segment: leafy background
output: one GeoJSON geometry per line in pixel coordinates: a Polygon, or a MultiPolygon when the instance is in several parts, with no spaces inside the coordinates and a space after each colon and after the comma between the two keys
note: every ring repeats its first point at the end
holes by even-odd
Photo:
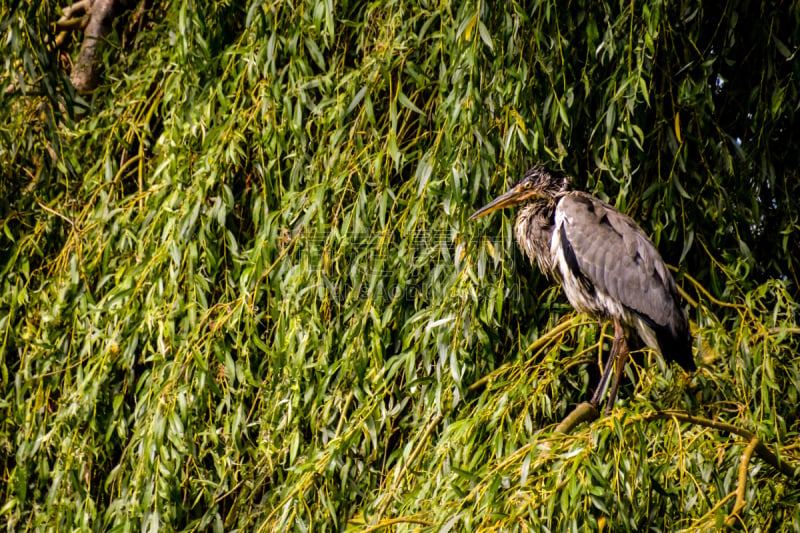
{"type": "Polygon", "coordinates": [[[59,49],[52,44],[53,23],[65,5],[48,0],[1,7],[3,36],[0,144],[0,284],[0,513],[10,530],[572,530],[717,529],[727,524],[749,530],[800,529],[800,492],[796,481],[764,464],[741,436],[657,413],[687,413],[748,429],[792,466],[800,464],[798,281],[800,238],[799,9],[784,2],[462,2],[141,2],[134,28],[132,10],[121,13],[104,48],[101,84],[91,95],[76,95],[67,78],[80,36],[59,49]],[[608,330],[571,311],[562,294],[515,251],[510,212],[468,225],[466,217],[538,161],[573,174],[575,186],[608,200],[638,220],[673,266],[689,307],[700,370],[690,377],[649,351],[637,355],[614,413],[561,436],[553,426],[592,392],[608,330]]]}

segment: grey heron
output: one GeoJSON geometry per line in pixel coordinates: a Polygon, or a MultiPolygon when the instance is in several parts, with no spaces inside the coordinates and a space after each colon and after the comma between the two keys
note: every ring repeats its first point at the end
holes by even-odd
{"type": "Polygon", "coordinates": [[[517,214],[514,229],[515,238],[521,250],[546,276],[561,283],[565,295],[574,308],[600,321],[612,321],[614,329],[613,343],[599,383],[590,402],[595,408],[601,402],[613,369],[617,368],[605,409],[606,415],[611,411],[629,351],[625,332],[634,330],[644,343],[687,371],[697,370],[692,353],[692,340],[686,313],[682,306],[674,279],[656,248],[641,228],[629,217],[605,202],[585,192],[569,190],[570,178],[565,174],[548,171],[539,164],[528,171],[517,184],[472,215],[470,221],[502,208],[522,205],[517,214]]]}

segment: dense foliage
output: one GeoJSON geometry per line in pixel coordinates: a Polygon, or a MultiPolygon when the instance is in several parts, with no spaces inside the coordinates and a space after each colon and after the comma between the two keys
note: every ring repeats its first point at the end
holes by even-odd
{"type": "Polygon", "coordinates": [[[800,529],[800,491],[796,480],[764,464],[747,438],[667,414],[685,413],[748,430],[792,467],[800,464],[800,331],[797,312],[800,238],[800,61],[800,10],[783,2],[668,3],[519,1],[487,2],[153,2],[120,13],[104,51],[101,84],[91,95],[77,95],[67,80],[80,36],[57,48],[51,28],[62,6],[49,1],[2,6],[0,165],[0,515],[10,530],[331,530],[373,528],[451,530],[716,529],[726,522],[758,530],[800,529]],[[467,216],[537,162],[569,171],[576,186],[608,200],[640,222],[673,266],[689,307],[700,369],[690,377],[648,350],[638,353],[613,414],[560,435],[553,426],[592,392],[609,331],[570,310],[562,294],[514,249],[511,212],[467,224],[467,216]]]}

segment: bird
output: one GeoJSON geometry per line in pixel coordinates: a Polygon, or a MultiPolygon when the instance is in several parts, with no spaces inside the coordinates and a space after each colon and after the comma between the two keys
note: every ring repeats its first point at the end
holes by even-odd
{"type": "Polygon", "coordinates": [[[567,299],[574,309],[601,322],[612,322],[614,330],[612,346],[598,385],[589,402],[597,409],[608,386],[612,368],[616,368],[605,408],[606,416],[612,411],[620,381],[629,353],[628,334],[634,331],[645,344],[688,372],[697,370],[691,349],[693,343],[686,311],[683,307],[674,279],[654,244],[634,220],[607,203],[585,192],[570,189],[571,177],[567,174],[547,169],[538,163],[527,171],[515,185],[471,215],[469,222],[504,208],[519,206],[514,225],[514,237],[521,251],[547,277],[561,284],[567,299]]]}

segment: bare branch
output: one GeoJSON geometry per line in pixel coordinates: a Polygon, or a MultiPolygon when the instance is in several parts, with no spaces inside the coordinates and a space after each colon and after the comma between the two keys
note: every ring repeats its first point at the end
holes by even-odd
{"type": "Polygon", "coordinates": [[[99,65],[100,49],[99,45],[110,32],[116,0],[96,0],[91,6],[89,15],[90,19],[88,23],[80,53],[71,73],[71,81],[79,93],[89,93],[96,87],[99,76],[97,70],[99,65]]]}
{"type": "Polygon", "coordinates": [[[58,22],[62,22],[73,17],[87,13],[91,8],[93,0],[80,0],[69,6],[63,9],[63,15],[58,22]]]}
{"type": "Polygon", "coordinates": [[[558,433],[568,434],[578,425],[583,422],[596,420],[599,416],[599,412],[595,406],[588,402],[584,402],[580,404],[566,417],[556,427],[554,431],[558,433]]]}
{"type": "Polygon", "coordinates": [[[73,18],[63,19],[63,18],[56,22],[56,29],[62,32],[70,32],[76,30],[83,29],[87,24],[89,19],[88,16],[82,16],[73,18]]]}
{"type": "Polygon", "coordinates": [[[754,435],[750,440],[741,458],[738,470],[738,480],[735,503],[733,509],[726,522],[727,527],[734,527],[738,513],[745,507],[745,496],[748,468],[750,460],[754,451],[759,443],[759,441],[754,435]]]}

